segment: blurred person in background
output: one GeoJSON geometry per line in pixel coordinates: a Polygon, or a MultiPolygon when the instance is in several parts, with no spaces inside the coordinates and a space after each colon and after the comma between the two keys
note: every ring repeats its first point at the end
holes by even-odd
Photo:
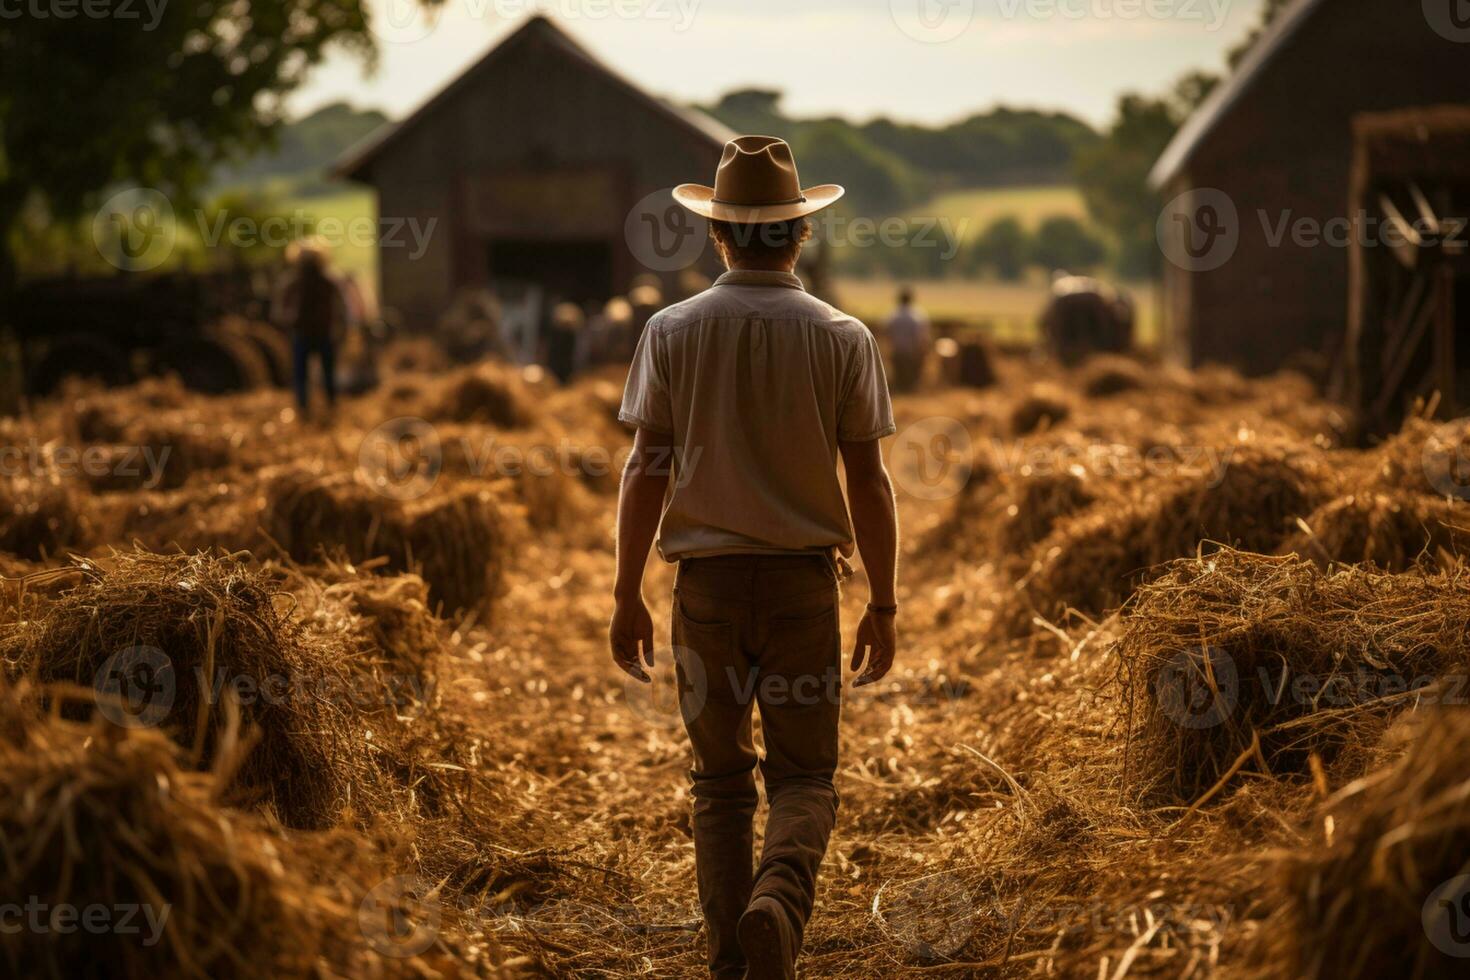
{"type": "Polygon", "coordinates": [[[572,302],[560,302],[553,306],[545,336],[545,349],[544,362],[549,370],[562,384],[566,384],[576,372],[579,339],[586,324],[586,317],[581,307],[572,302]]]}
{"type": "Polygon", "coordinates": [[[628,299],[632,307],[633,315],[628,340],[629,346],[622,360],[626,361],[630,358],[647,324],[663,305],[663,291],[656,276],[640,276],[635,278],[634,282],[628,293],[628,299]]]}
{"type": "Polygon", "coordinates": [[[879,441],[895,431],[881,357],[865,325],[807,292],[794,270],[812,228],[806,217],[835,202],[844,191],[834,184],[802,189],[789,145],[771,137],[743,136],[726,145],[714,187],[684,184],[673,193],[681,205],[710,220],[711,235],[728,270],[707,290],[654,316],[640,338],[618,418],[638,428],[619,499],[614,617],[609,630],[614,663],[637,680],[649,681],[655,630],[640,589],[653,539],[665,561],[677,562],[672,632],[681,711],[692,745],[693,830],[698,891],[705,922],[710,974],[718,978],[791,979],[815,899],[817,875],[834,826],[842,680],[839,585],[856,541],[867,570],[871,600],[857,630],[850,669],[868,665],[855,684],[878,682],[892,666],[895,649],[897,519],[879,441]],[[752,868],[758,766],[770,807],[758,867],[752,868]],[[766,754],[759,759],[752,740],[752,710],[758,704],[766,754]],[[846,500],[836,471],[840,458],[847,478],[846,500]]]}
{"type": "Polygon", "coordinates": [[[336,396],[336,345],[351,321],[351,312],[341,284],[332,273],[326,244],[316,237],[294,241],[287,249],[287,268],[273,304],[273,320],[289,333],[293,345],[294,383],[296,399],[302,420],[310,418],[310,370],[312,359],[318,362],[329,413],[334,409],[336,396]]]}
{"type": "Polygon", "coordinates": [[[931,330],[929,320],[923,310],[915,306],[913,289],[905,285],[898,294],[898,306],[888,320],[887,329],[894,365],[894,391],[911,392],[921,381],[931,347],[931,330]]]}

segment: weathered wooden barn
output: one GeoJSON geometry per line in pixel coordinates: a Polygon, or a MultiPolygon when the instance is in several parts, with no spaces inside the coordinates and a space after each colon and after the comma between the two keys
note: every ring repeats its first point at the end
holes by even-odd
{"type": "Polygon", "coordinates": [[[1353,234],[1378,235],[1381,225],[1372,218],[1355,221],[1350,175],[1354,157],[1354,121],[1364,114],[1470,101],[1470,24],[1453,20],[1455,4],[1446,0],[1442,19],[1432,4],[1375,0],[1298,0],[1283,11],[1229,80],[1220,85],[1185,124],[1155,166],[1150,180],[1166,201],[1190,191],[1178,215],[1167,215],[1159,231],[1166,258],[1162,299],[1165,346],[1186,363],[1226,362],[1255,373],[1268,371],[1313,353],[1340,363],[1349,316],[1349,268],[1353,234]],[[1202,217],[1214,223],[1214,240],[1194,204],[1226,201],[1228,205],[1202,217]],[[1225,222],[1235,221],[1235,241],[1231,242],[1225,222]],[[1206,255],[1211,244],[1226,251],[1206,255]]]}
{"type": "MultiPolygon", "coordinates": [[[[689,180],[711,180],[730,132],[708,116],[657,99],[614,72],[545,17],[534,16],[409,117],[385,127],[341,158],[336,173],[375,188],[384,239],[378,251],[383,306],[396,310],[409,327],[429,328],[465,287],[539,286],[549,299],[598,302],[627,290],[634,276],[652,271],[673,291],[679,270],[669,268],[682,234],[704,235],[703,221],[667,227],[684,219],[660,201],[651,217],[634,212],[647,196],[689,180]],[[420,254],[406,234],[394,241],[394,227],[411,219],[433,230],[420,254]]],[[[703,248],[697,263],[703,272],[715,271],[712,249],[703,248]]]]}

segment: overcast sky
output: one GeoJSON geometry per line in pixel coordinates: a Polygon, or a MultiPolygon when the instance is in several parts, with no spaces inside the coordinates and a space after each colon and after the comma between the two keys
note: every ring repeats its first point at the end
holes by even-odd
{"type": "Polygon", "coordinates": [[[599,57],[650,91],[685,102],[707,102],[736,87],[757,86],[782,89],[788,113],[801,116],[836,113],[861,121],[880,115],[937,124],[999,104],[1068,110],[1096,124],[1109,119],[1118,93],[1129,90],[1159,92],[1190,68],[1221,69],[1224,52],[1254,25],[1262,0],[445,0],[436,18],[426,17],[416,0],[368,0],[379,39],[380,67],[369,77],[355,58],[333,55],[291,103],[299,113],[339,99],[401,116],[415,108],[519,25],[533,9],[547,13],[599,57]]]}

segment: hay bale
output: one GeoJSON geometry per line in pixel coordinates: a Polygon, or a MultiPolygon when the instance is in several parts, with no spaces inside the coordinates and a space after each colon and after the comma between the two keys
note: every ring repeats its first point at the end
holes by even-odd
{"type": "Polygon", "coordinates": [[[258,488],[253,482],[238,478],[228,482],[202,483],[172,491],[138,491],[101,498],[109,503],[117,525],[114,537],[159,552],[192,552],[211,549],[223,551],[260,551],[268,545],[259,534],[259,516],[263,503],[258,488]]]}
{"type": "Polygon", "coordinates": [[[1361,782],[1327,804],[1324,818],[1334,820],[1337,830],[1326,845],[1284,853],[1277,868],[1282,905],[1270,928],[1262,930],[1264,960],[1278,967],[1285,963],[1299,977],[1353,980],[1394,976],[1464,977],[1464,888],[1470,842],[1470,781],[1464,766],[1470,755],[1470,713],[1462,707],[1443,707],[1423,719],[1403,756],[1381,775],[1361,782]],[[1457,958],[1435,944],[1431,936],[1439,938],[1457,958]]]}
{"type": "Polygon", "coordinates": [[[86,466],[85,474],[92,489],[99,492],[143,490],[172,490],[183,486],[193,474],[223,470],[231,465],[234,450],[228,439],[207,432],[204,424],[164,420],[144,420],[126,427],[112,444],[88,446],[86,452],[99,454],[101,458],[86,466]]]}
{"type": "Polygon", "coordinates": [[[440,373],[449,367],[448,358],[442,346],[433,338],[425,336],[404,336],[393,339],[385,346],[380,358],[386,373],[393,374],[412,372],[425,373],[440,373]]]}
{"type": "Polygon", "coordinates": [[[1049,428],[1067,419],[1071,413],[1071,407],[1064,394],[1047,386],[1037,386],[1017,402],[1010,415],[1011,432],[1018,437],[1030,434],[1044,427],[1049,428]]]}
{"type": "Polygon", "coordinates": [[[1443,554],[1451,565],[1470,549],[1470,509],[1460,503],[1416,494],[1358,493],[1336,498],[1320,507],[1302,521],[1299,530],[1287,538],[1279,548],[1281,554],[1298,554],[1326,566],[1333,564],[1370,564],[1388,571],[1403,571],[1422,562],[1435,562],[1443,554]]]}
{"type": "MultiPolygon", "coordinates": [[[[271,832],[259,818],[222,809],[214,803],[223,790],[215,775],[185,771],[177,750],[160,732],[73,723],[29,708],[14,691],[6,691],[0,713],[0,834],[8,858],[0,866],[0,891],[21,903],[33,897],[47,917],[71,908],[71,920],[51,919],[47,929],[0,929],[0,956],[13,976],[222,977],[337,975],[408,974],[407,967],[381,961],[362,941],[356,911],[363,888],[321,885],[310,877],[315,858],[271,832]],[[106,916],[109,928],[83,928],[86,914],[106,916]]],[[[340,860],[333,866],[339,881],[349,880],[349,866],[340,860]]]]}
{"type": "Polygon", "coordinates": [[[1238,765],[1278,775],[1307,772],[1310,755],[1333,764],[1345,748],[1359,748],[1379,735],[1390,712],[1413,703],[1415,682],[1466,662],[1465,636],[1470,627],[1470,584],[1456,579],[1388,575],[1352,567],[1325,575],[1312,563],[1293,557],[1265,557],[1225,549],[1206,558],[1173,562],[1164,576],[1141,588],[1124,612],[1118,645],[1119,677],[1133,727],[1129,772],[1141,794],[1191,803],[1232,776],[1238,765]]]}
{"type": "Polygon", "coordinates": [[[503,429],[524,428],[534,420],[535,412],[523,381],[515,371],[505,366],[493,363],[483,363],[467,370],[445,383],[442,397],[434,411],[434,417],[443,420],[487,423],[503,429]]]}
{"type": "Polygon", "coordinates": [[[1310,512],[1325,495],[1325,478],[1313,467],[1287,453],[1255,447],[1235,451],[1221,473],[1182,474],[1143,489],[1137,497],[1117,507],[1097,508],[1064,520],[1037,546],[1034,567],[996,623],[1010,632],[1025,632],[1036,614],[1053,621],[1072,608],[1093,617],[1119,605],[1142,583],[1157,574],[1155,566],[1224,544],[1250,551],[1273,552],[1294,526],[1295,519],[1310,512]]]}
{"type": "Polygon", "coordinates": [[[429,586],[431,599],[451,610],[485,608],[498,588],[504,556],[502,523],[498,506],[488,489],[472,487],[454,488],[413,501],[400,501],[376,492],[348,475],[316,476],[296,471],[275,479],[267,488],[263,522],[268,534],[296,561],[313,562],[339,554],[359,566],[379,557],[387,559],[380,567],[395,573],[418,573],[429,586]]]}
{"type": "Polygon", "coordinates": [[[44,560],[58,555],[67,549],[85,547],[92,535],[92,525],[70,485],[44,477],[22,477],[0,481],[0,550],[29,560],[44,560]]]}
{"type": "Polygon", "coordinates": [[[1057,522],[1090,506],[1097,498],[1082,474],[1071,468],[1063,471],[1026,474],[1009,482],[1001,498],[999,525],[995,533],[995,541],[1003,551],[1012,555],[1022,554],[1048,536],[1057,522]]]}
{"type": "Polygon", "coordinates": [[[309,628],[348,637],[355,650],[354,661],[360,671],[370,665],[388,670],[393,683],[412,680],[420,690],[428,692],[435,682],[444,654],[443,622],[432,612],[427,584],[417,575],[377,576],[349,565],[336,564],[310,569],[312,586],[325,584],[313,613],[306,620],[309,628]]]}
{"type": "Polygon", "coordinates": [[[123,442],[126,430],[138,421],[162,410],[183,409],[194,397],[175,375],[142,378],[135,384],[104,390],[98,390],[74,383],[68,384],[60,401],[63,427],[81,443],[100,444],[123,442]]]}
{"type": "MultiPolygon", "coordinates": [[[[12,679],[33,678],[46,683],[69,682],[97,692],[97,707],[119,724],[162,728],[187,750],[195,764],[204,767],[215,754],[223,721],[221,703],[231,689],[239,693],[244,721],[259,731],[259,744],[240,771],[238,783],[248,802],[268,804],[290,827],[326,827],[337,821],[353,797],[374,787],[377,776],[363,750],[363,703],[352,695],[360,683],[343,645],[321,636],[309,643],[300,625],[288,617],[272,581],[235,558],[204,554],[167,556],[129,551],[103,561],[76,561],[77,582],[44,606],[39,620],[0,628],[0,658],[12,679]]],[[[388,693],[369,692],[379,705],[390,704],[388,693]]]]}
{"type": "Polygon", "coordinates": [[[1088,398],[1106,398],[1119,394],[1144,388],[1147,382],[1143,369],[1136,361],[1124,357],[1103,355],[1091,358],[1080,373],[1081,388],[1088,398]]]}

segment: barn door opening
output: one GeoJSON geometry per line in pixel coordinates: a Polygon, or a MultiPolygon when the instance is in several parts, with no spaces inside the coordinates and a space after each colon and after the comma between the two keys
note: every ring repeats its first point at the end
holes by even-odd
{"type": "Polygon", "coordinates": [[[487,247],[491,282],[511,284],[530,284],[540,286],[549,301],[593,302],[602,303],[613,296],[613,253],[609,243],[601,240],[547,241],[492,239],[487,247]]]}

